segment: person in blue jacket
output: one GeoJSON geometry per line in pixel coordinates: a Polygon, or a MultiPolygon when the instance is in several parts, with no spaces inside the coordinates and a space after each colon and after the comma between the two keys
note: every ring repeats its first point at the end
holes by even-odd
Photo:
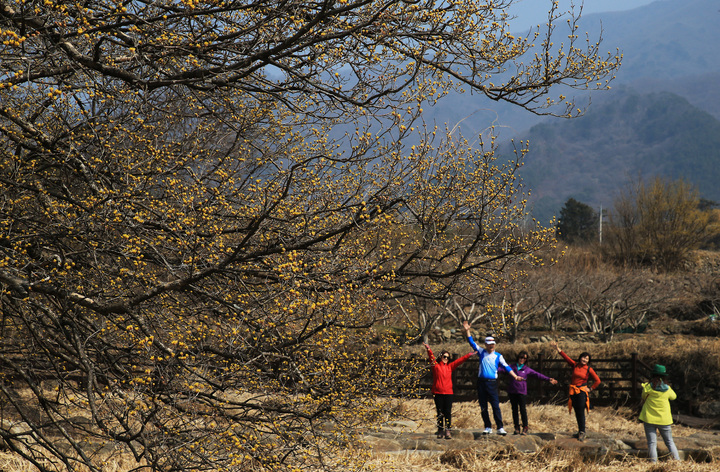
{"type": "Polygon", "coordinates": [[[470,333],[470,325],[467,321],[463,321],[463,331],[471,347],[478,353],[480,360],[477,388],[479,402],[481,409],[481,414],[484,424],[484,429],[483,434],[492,434],[492,427],[488,410],[488,402],[491,404],[498,435],[504,435],[508,434],[503,427],[502,413],[500,409],[497,379],[499,366],[503,366],[513,379],[522,383],[525,379],[517,375],[509,366],[501,354],[495,351],[496,343],[494,337],[490,336],[485,338],[485,348],[481,349],[477,346],[470,333]]]}
{"type": "MultiPolygon", "coordinates": [[[[517,356],[517,361],[509,366],[521,380],[512,380],[508,383],[507,392],[511,403],[514,426],[514,434],[526,435],[529,429],[526,405],[527,389],[527,384],[526,379],[530,377],[534,377],[543,381],[547,381],[554,385],[558,384],[556,380],[538,372],[527,366],[528,352],[523,350],[517,356]],[[522,431],[520,421],[522,421],[522,431]]],[[[500,367],[499,370],[507,371],[504,367],[500,367]]]]}

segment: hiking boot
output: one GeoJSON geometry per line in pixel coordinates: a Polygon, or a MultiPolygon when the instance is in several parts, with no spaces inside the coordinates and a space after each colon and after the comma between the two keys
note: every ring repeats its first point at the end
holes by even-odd
{"type": "Polygon", "coordinates": [[[492,429],[490,427],[486,427],[483,431],[482,434],[486,435],[491,434],[492,434],[492,429]]]}
{"type": "Polygon", "coordinates": [[[521,433],[521,432],[519,428],[515,428],[514,431],[514,435],[520,435],[521,433]]]}
{"type": "Polygon", "coordinates": [[[578,433],[578,438],[577,436],[578,441],[583,442],[586,436],[586,433],[583,431],[582,431],[578,433]]]}
{"type": "Polygon", "coordinates": [[[452,439],[451,433],[449,429],[444,431],[444,438],[450,440],[448,439],[452,439]]]}
{"type": "Polygon", "coordinates": [[[497,432],[499,435],[503,436],[507,435],[507,432],[502,427],[498,429],[497,432]]]}
{"type": "Polygon", "coordinates": [[[529,429],[526,425],[525,428],[524,426],[521,434],[523,435],[527,435],[529,429]]]}
{"type": "Polygon", "coordinates": [[[438,428],[438,430],[436,432],[436,436],[439,440],[440,439],[444,438],[444,430],[440,428],[438,428]]]}

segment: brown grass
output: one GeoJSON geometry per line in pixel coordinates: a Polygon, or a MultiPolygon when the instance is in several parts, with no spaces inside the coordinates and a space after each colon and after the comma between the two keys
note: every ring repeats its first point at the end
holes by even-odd
{"type": "Polygon", "coordinates": [[[434,472],[494,471],[553,472],[594,472],[600,470],[604,472],[717,472],[717,464],[701,464],[690,462],[661,462],[654,465],[646,460],[631,457],[615,460],[602,464],[587,462],[576,452],[559,450],[552,447],[546,447],[537,453],[527,455],[506,457],[502,454],[480,454],[471,450],[451,451],[439,456],[420,456],[412,454],[378,456],[368,463],[366,470],[375,470],[401,472],[429,471],[434,472]]]}
{"type": "MultiPolygon", "coordinates": [[[[5,472],[38,472],[38,469],[31,463],[21,458],[15,454],[7,452],[0,452],[0,471],[5,472]]],[[[124,472],[132,470],[137,470],[138,464],[130,454],[118,457],[104,463],[102,468],[103,472],[124,472]]],[[[89,471],[89,468],[76,464],[74,470],[81,472],[89,471]]],[[[56,470],[64,470],[63,466],[57,465],[56,470]]]]}

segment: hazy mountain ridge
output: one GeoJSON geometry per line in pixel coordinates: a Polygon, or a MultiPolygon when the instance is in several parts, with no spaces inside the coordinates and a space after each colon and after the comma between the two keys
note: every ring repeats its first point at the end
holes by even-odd
{"type": "MultiPolygon", "coordinates": [[[[654,90],[669,90],[684,96],[687,85],[683,80],[695,81],[714,73],[720,73],[720,29],[716,26],[720,19],[720,4],[715,0],[690,0],[681,3],[673,0],[661,0],[633,10],[584,15],[580,21],[580,31],[587,32],[589,40],[594,42],[602,33],[601,51],[615,52],[618,48],[623,55],[623,64],[612,84],[613,90],[591,93],[592,101],[601,100],[614,93],[614,89],[622,85],[637,84],[643,91],[647,85],[654,90]]],[[[460,128],[466,136],[476,135],[494,124],[504,130],[512,130],[507,135],[516,135],[541,121],[552,119],[535,115],[512,105],[494,102],[479,94],[452,93],[434,107],[425,107],[426,122],[447,123],[452,127],[461,122],[460,128]]],[[[708,100],[700,100],[693,102],[705,111],[716,114],[720,107],[720,91],[708,100]]],[[[564,38],[563,20],[556,31],[558,43],[564,38]]],[[[565,95],[578,97],[583,103],[584,92],[571,91],[565,95]]]]}
{"type": "Polygon", "coordinates": [[[544,221],[556,214],[568,198],[572,197],[597,208],[601,205],[607,209],[619,191],[630,181],[639,177],[648,178],[658,175],[673,179],[681,177],[697,186],[703,198],[720,201],[720,126],[720,121],[689,103],[686,99],[670,92],[653,92],[645,95],[629,89],[616,92],[615,99],[595,106],[584,116],[574,120],[558,123],[545,123],[534,126],[523,138],[530,140],[530,150],[521,173],[527,186],[532,189],[533,215],[544,221]]]}
{"type": "Polygon", "coordinates": [[[494,124],[504,138],[530,139],[530,152],[522,174],[532,194],[530,200],[535,216],[545,221],[558,212],[567,198],[572,197],[596,207],[608,207],[619,189],[632,178],[655,176],[682,177],[698,187],[704,198],[720,201],[720,123],[720,27],[720,3],[716,0],[690,0],[683,2],[661,0],[633,10],[587,15],[581,19],[580,30],[587,31],[591,40],[603,35],[602,47],[613,52],[617,46],[624,55],[623,64],[610,91],[591,94],[592,101],[584,117],[574,120],[543,118],[504,104],[495,103],[476,95],[453,95],[426,116],[427,121],[448,122],[452,126],[462,120],[460,128],[466,136],[476,135],[494,124]]]}
{"type": "MultiPolygon", "coordinates": [[[[673,78],[701,74],[718,69],[718,61],[720,54],[717,45],[720,34],[717,24],[720,19],[720,6],[716,0],[688,0],[681,2],[668,0],[656,2],[628,12],[620,12],[592,15],[588,17],[587,27],[593,35],[601,23],[606,39],[604,45],[609,47],[617,43],[624,55],[623,67],[618,74],[618,80],[622,82],[634,81],[640,78],[673,78]],[[595,15],[601,22],[596,21],[595,15]]],[[[586,28],[586,23],[581,23],[581,28],[586,28]]]]}

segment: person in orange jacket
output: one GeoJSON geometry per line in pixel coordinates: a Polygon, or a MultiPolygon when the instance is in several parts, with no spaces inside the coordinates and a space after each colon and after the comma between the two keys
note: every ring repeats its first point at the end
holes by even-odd
{"type": "Polygon", "coordinates": [[[431,390],[436,408],[437,418],[437,430],[436,435],[438,439],[442,438],[451,439],[452,407],[453,395],[452,372],[475,353],[474,351],[467,354],[450,363],[450,353],[446,350],[441,351],[439,359],[436,359],[430,347],[427,343],[423,343],[428,355],[431,366],[433,381],[431,390]]]}
{"type": "Polygon", "coordinates": [[[585,419],[586,411],[590,410],[589,394],[591,390],[597,389],[601,381],[593,369],[589,366],[590,358],[590,354],[586,352],[581,353],[577,361],[573,360],[566,353],[565,354],[554,340],[551,344],[572,368],[572,371],[569,390],[569,400],[568,407],[570,411],[574,410],[578,426],[578,432],[575,436],[579,441],[583,441],[586,435],[585,426],[585,419]]]}

